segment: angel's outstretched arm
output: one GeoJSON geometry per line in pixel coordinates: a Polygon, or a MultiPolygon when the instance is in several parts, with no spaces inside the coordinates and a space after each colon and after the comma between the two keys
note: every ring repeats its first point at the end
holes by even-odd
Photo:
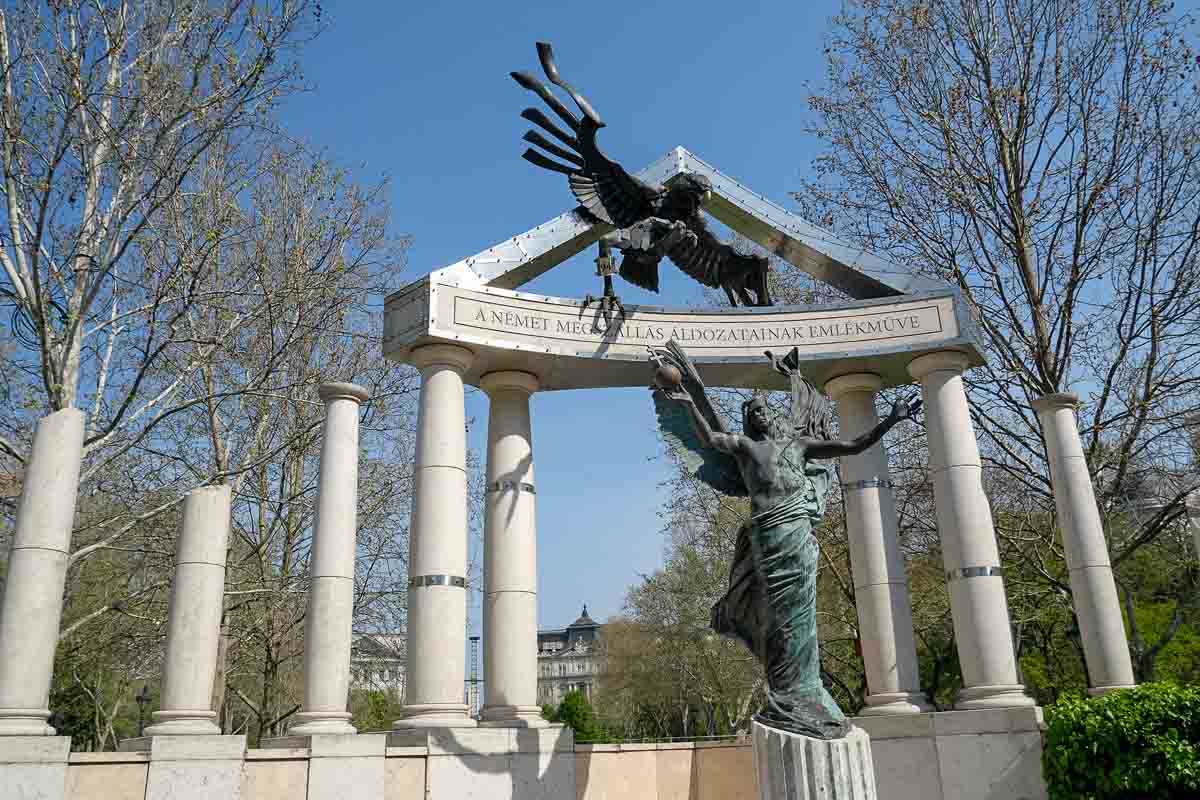
{"type": "Polygon", "coordinates": [[[898,400],[894,403],[892,412],[872,429],[863,433],[851,440],[825,440],[805,439],[799,441],[804,448],[808,458],[825,459],[847,455],[855,455],[868,449],[882,439],[885,434],[900,421],[914,417],[922,403],[918,397],[906,401],[898,400]]]}
{"type": "Polygon", "coordinates": [[[739,449],[741,442],[740,436],[714,431],[696,405],[695,401],[685,393],[683,397],[675,398],[687,408],[694,428],[703,446],[734,455],[739,449]]]}

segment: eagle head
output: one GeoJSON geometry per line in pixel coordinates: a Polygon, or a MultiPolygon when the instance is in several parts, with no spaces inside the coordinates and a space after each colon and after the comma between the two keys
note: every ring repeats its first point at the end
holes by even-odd
{"type": "Polygon", "coordinates": [[[696,214],[711,192],[711,183],[705,176],[690,172],[684,172],[670,184],[668,191],[670,204],[687,215],[696,214]]]}

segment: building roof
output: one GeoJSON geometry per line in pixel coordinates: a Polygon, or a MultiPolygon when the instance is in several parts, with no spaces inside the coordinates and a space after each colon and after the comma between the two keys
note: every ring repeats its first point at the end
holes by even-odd
{"type": "Polygon", "coordinates": [[[568,628],[586,627],[598,627],[598,625],[588,614],[586,604],[584,603],[581,614],[568,628]]]}

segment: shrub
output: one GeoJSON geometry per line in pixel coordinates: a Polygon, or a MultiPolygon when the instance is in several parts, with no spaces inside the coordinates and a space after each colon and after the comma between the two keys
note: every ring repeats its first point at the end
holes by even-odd
{"type": "Polygon", "coordinates": [[[1166,684],[1146,684],[1133,689],[1116,691],[1096,698],[1068,696],[1047,709],[1048,726],[1042,764],[1050,800],[1144,800],[1200,798],[1200,689],[1166,684]]]}
{"type": "Polygon", "coordinates": [[[576,741],[582,743],[593,742],[601,738],[602,733],[595,719],[593,710],[585,694],[577,689],[565,694],[557,710],[557,721],[567,725],[574,730],[576,741]]]}

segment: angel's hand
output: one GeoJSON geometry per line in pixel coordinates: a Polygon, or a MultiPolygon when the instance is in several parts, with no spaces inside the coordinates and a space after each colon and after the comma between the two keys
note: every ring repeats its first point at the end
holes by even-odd
{"type": "Polygon", "coordinates": [[[798,368],[799,357],[798,348],[794,348],[782,357],[777,356],[770,351],[765,351],[764,355],[770,360],[772,368],[777,372],[786,377],[789,377],[795,373],[798,368]]]}

